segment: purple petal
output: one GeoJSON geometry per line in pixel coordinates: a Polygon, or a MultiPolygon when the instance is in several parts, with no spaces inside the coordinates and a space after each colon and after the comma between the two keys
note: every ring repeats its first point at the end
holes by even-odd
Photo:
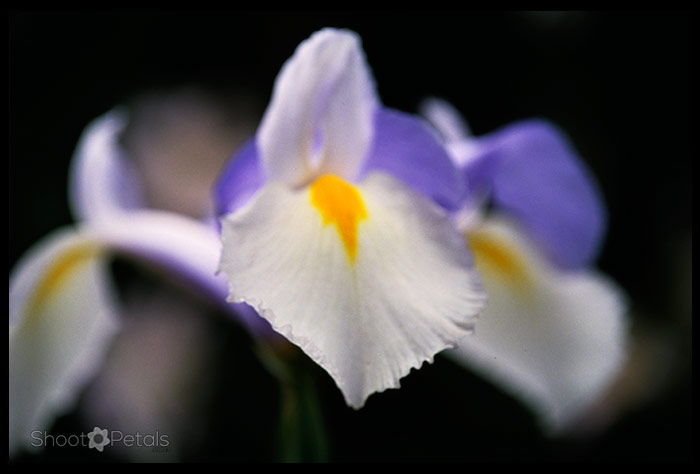
{"type": "Polygon", "coordinates": [[[255,138],[253,137],[244,144],[236,155],[228,161],[215,186],[215,201],[217,216],[222,216],[235,211],[247,202],[252,195],[265,183],[265,178],[261,164],[255,138]]]}
{"type": "Polygon", "coordinates": [[[594,177],[575,151],[561,130],[548,122],[537,120],[529,120],[514,124],[480,140],[482,155],[472,161],[465,167],[465,174],[477,188],[490,182],[494,206],[516,217],[556,264],[563,268],[573,269],[591,263],[597,255],[606,227],[606,213],[603,200],[594,177]]]}
{"type": "Polygon", "coordinates": [[[374,123],[374,141],[368,157],[359,176],[361,177],[373,171],[385,171],[427,197],[432,199],[449,210],[457,209],[465,193],[465,186],[458,170],[452,162],[446,151],[423,121],[413,116],[387,108],[380,108],[375,112],[374,123]]]}
{"type": "Polygon", "coordinates": [[[472,137],[450,142],[445,145],[456,166],[460,169],[468,190],[463,203],[479,202],[481,197],[488,194],[491,190],[500,163],[499,156],[500,151],[489,135],[485,137],[472,137]]]}

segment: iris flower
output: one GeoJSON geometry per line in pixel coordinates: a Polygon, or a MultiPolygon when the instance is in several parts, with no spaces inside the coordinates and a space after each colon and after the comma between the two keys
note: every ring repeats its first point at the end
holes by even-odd
{"type": "Polygon", "coordinates": [[[73,403],[86,381],[97,373],[111,339],[119,330],[118,303],[107,266],[112,255],[125,255],[161,269],[205,293],[262,340],[278,340],[280,334],[298,346],[333,377],[350,407],[361,408],[370,394],[399,386],[399,380],[445,349],[458,348],[445,352],[516,394],[541,414],[546,426],[559,428],[578,415],[612,378],[623,357],[625,328],[622,298],[614,284],[590,268],[605,228],[603,203],[592,179],[560,133],[548,123],[527,122],[479,139],[468,137],[452,111],[440,105],[426,113],[439,135],[423,119],[382,106],[356,33],[326,28],[302,43],[283,67],[275,83],[273,96],[256,134],[226,166],[215,187],[215,214],[195,218],[147,208],[139,176],[118,140],[129,120],[123,110],[113,110],[89,126],[77,148],[71,171],[71,205],[79,224],[47,236],[20,260],[10,276],[9,407],[10,450],[27,445],[31,430],[45,428],[55,414],[73,403]]]}
{"type": "MultiPolygon", "coordinates": [[[[219,232],[210,215],[203,211],[200,219],[173,212],[151,209],[146,197],[146,180],[119,140],[130,119],[123,109],[114,109],[90,124],[83,134],[71,163],[70,178],[70,202],[77,224],[54,232],[36,244],[17,263],[10,276],[9,295],[9,435],[10,453],[20,447],[29,448],[31,431],[48,428],[56,415],[71,407],[88,381],[99,372],[112,339],[121,330],[120,305],[108,266],[113,256],[126,257],[154,268],[205,295],[261,339],[275,336],[269,325],[246,306],[224,304],[228,289],[225,280],[216,274],[220,250],[219,232]]],[[[149,145],[152,154],[154,146],[152,141],[149,145]]]]}
{"type": "Polygon", "coordinates": [[[381,106],[357,34],[345,30],[323,29],[299,45],[276,79],[273,95],[256,134],[225,171],[217,187],[217,202],[221,215],[223,249],[220,267],[229,284],[229,301],[247,303],[271,323],[274,329],[300,347],[332,376],[350,406],[360,408],[370,394],[399,386],[399,379],[472,332],[474,321],[484,304],[484,295],[471,255],[460,233],[453,226],[447,210],[458,204],[465,190],[458,169],[421,119],[381,106]]]}
{"type": "Polygon", "coordinates": [[[454,213],[456,224],[464,234],[474,254],[488,298],[488,303],[473,336],[460,341],[458,349],[447,352],[451,357],[496,383],[517,397],[537,413],[546,431],[553,434],[571,427],[601,396],[625,362],[628,331],[624,295],[614,282],[592,268],[606,230],[606,214],[602,196],[592,175],[562,131],[550,122],[532,119],[515,123],[482,137],[471,136],[467,125],[457,111],[446,102],[435,99],[426,101],[422,112],[438,131],[470,189],[458,211],[454,213]]]}

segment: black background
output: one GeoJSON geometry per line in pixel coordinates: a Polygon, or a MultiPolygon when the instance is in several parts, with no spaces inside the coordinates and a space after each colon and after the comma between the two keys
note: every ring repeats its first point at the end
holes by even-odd
{"type": "MultiPolygon", "coordinates": [[[[67,166],[79,136],[87,122],[143,91],[193,83],[219,90],[245,90],[266,101],[279,68],[304,38],[323,26],[348,27],[360,34],[384,104],[413,113],[422,98],[432,94],[449,100],[463,113],[477,136],[518,119],[544,116],[564,128],[599,180],[609,208],[610,227],[598,266],[618,281],[631,297],[636,322],[672,333],[690,327],[690,307],[689,301],[692,174],[690,162],[690,15],[663,13],[613,13],[353,12],[11,12],[9,18],[9,269],[35,241],[57,227],[71,223],[66,197],[67,166]]],[[[332,460],[643,460],[648,459],[681,460],[690,458],[690,334],[680,339],[684,378],[644,406],[627,415],[603,436],[591,441],[549,441],[539,435],[527,411],[489,385],[442,360],[406,378],[402,391],[386,393],[358,413],[344,407],[335,388],[322,374],[318,376],[328,428],[332,460]]],[[[250,451],[241,440],[240,449],[204,450],[189,455],[189,459],[266,460],[267,450],[250,451]]]]}

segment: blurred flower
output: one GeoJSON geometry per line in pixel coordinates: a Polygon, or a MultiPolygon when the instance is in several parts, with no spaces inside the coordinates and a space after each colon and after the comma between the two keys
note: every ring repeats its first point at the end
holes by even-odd
{"type": "Polygon", "coordinates": [[[470,253],[444,211],[458,204],[464,189],[457,169],[421,120],[381,106],[356,33],[325,28],[302,43],[283,67],[275,83],[272,98],[256,134],[225,171],[217,186],[218,208],[223,217],[221,269],[229,281],[230,301],[250,303],[280,333],[299,346],[332,376],[350,406],[360,408],[370,394],[399,386],[398,380],[471,332],[475,315],[482,309],[484,296],[470,253]]]}
{"type": "MultiPolygon", "coordinates": [[[[246,306],[223,304],[228,289],[225,280],[216,275],[220,251],[219,232],[212,218],[210,191],[217,170],[239,142],[237,129],[246,130],[239,122],[230,128],[202,96],[191,91],[137,101],[129,116],[121,109],[111,111],[91,124],[83,134],[71,164],[70,193],[72,211],[79,221],[75,227],[58,230],[38,243],[21,258],[10,275],[9,304],[9,439],[11,455],[18,447],[29,448],[29,435],[34,430],[47,429],[56,415],[71,407],[87,384],[101,369],[112,340],[123,325],[122,306],[116,293],[109,268],[111,256],[124,256],[164,271],[164,275],[184,282],[229,313],[262,339],[275,336],[268,324],[246,306]],[[170,176],[169,183],[187,195],[185,205],[172,194],[164,193],[153,176],[158,174],[157,169],[170,176]],[[189,155],[177,142],[184,139],[199,143],[197,153],[189,156],[189,164],[173,150],[189,155]],[[154,204],[175,211],[155,209],[154,204]]],[[[151,377],[151,383],[137,388],[142,391],[168,381],[151,377]]],[[[155,329],[148,332],[157,335],[164,332],[155,329]]],[[[122,420],[130,416],[126,409],[122,414],[122,420]]],[[[157,352],[168,347],[153,347],[157,352]]],[[[159,392],[151,389],[150,398],[159,392]]]]}
{"type": "Polygon", "coordinates": [[[460,341],[458,349],[446,353],[501,386],[534,409],[548,433],[558,433],[567,428],[602,396],[625,362],[628,333],[625,298],[615,283],[591,268],[601,243],[606,226],[605,207],[593,177],[560,130],[548,122],[536,120],[518,122],[483,137],[471,137],[464,120],[449,104],[433,98],[424,104],[422,111],[442,137],[470,189],[454,218],[473,252],[488,296],[488,303],[473,336],[460,341]]]}

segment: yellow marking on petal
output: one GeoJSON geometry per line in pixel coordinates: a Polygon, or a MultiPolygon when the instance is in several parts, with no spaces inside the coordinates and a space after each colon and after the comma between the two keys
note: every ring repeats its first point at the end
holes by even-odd
{"type": "Polygon", "coordinates": [[[531,281],[530,273],[528,269],[525,261],[516,248],[491,234],[477,231],[466,234],[468,244],[474,254],[476,266],[479,271],[503,278],[516,287],[524,289],[530,285],[531,281]]]}
{"type": "Polygon", "coordinates": [[[310,187],[311,204],[317,208],[322,217],[324,225],[334,224],[341,238],[350,261],[354,262],[357,249],[357,234],[360,221],[368,217],[361,194],[355,187],[334,175],[327,174],[320,177],[313,182],[310,187]]]}
{"type": "Polygon", "coordinates": [[[27,308],[27,312],[30,317],[38,313],[38,311],[48,300],[51,296],[66,280],[78,267],[86,263],[98,254],[99,248],[91,244],[84,244],[70,249],[58,257],[49,267],[43,277],[36,286],[36,289],[29,302],[27,308]]]}

